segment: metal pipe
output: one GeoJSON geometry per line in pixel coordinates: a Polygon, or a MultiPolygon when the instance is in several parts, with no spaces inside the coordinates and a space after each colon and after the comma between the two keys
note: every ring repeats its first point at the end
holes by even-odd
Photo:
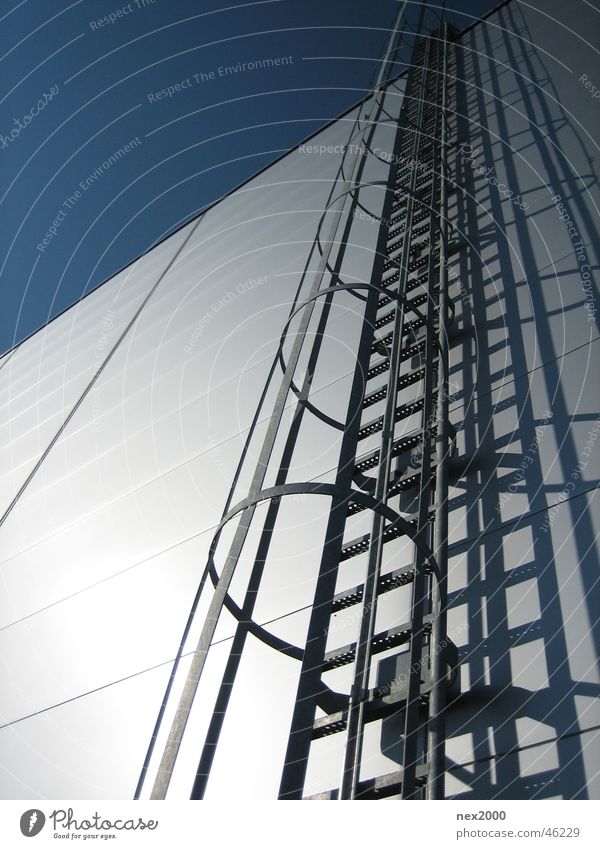
{"type": "Polygon", "coordinates": [[[448,675],[446,645],[447,618],[448,498],[448,350],[447,328],[448,308],[447,236],[448,201],[447,196],[447,56],[448,26],[444,23],[443,32],[442,94],[442,129],[440,151],[440,173],[441,177],[440,214],[441,237],[440,245],[439,295],[437,430],[436,447],[437,458],[435,523],[434,530],[434,553],[439,570],[439,580],[433,582],[432,595],[432,629],[430,645],[431,665],[431,688],[429,710],[427,749],[428,770],[427,789],[427,799],[443,799],[445,795],[445,722],[446,683],[448,675]]]}

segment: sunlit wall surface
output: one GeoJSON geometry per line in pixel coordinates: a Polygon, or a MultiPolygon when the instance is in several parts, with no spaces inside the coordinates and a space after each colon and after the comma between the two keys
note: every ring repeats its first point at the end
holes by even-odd
{"type": "MultiPolygon", "coordinates": [[[[3,666],[0,791],[4,798],[131,798],[177,645],[264,381],[297,292],[306,293],[319,257],[310,248],[356,115],[351,112],[142,257],[0,361],[0,390],[3,406],[0,493],[6,518],[0,530],[2,593],[0,648],[3,666]]],[[[448,711],[447,794],[464,798],[600,798],[599,628],[598,508],[600,379],[598,375],[598,188],[595,173],[600,106],[582,76],[593,80],[594,52],[568,29],[566,4],[539,1],[530,6],[511,2],[462,36],[457,47],[457,90],[450,212],[458,233],[449,276],[457,314],[451,352],[451,419],[458,432],[458,451],[452,462],[449,635],[459,647],[460,673],[448,711]]],[[[244,796],[276,797],[300,666],[249,635],[206,798],[244,796]]],[[[304,640],[328,512],[318,496],[285,499],[253,616],[272,633],[300,646],[304,640]]],[[[344,418],[362,313],[362,303],[347,293],[337,297],[310,399],[332,417],[344,418]]],[[[235,625],[232,615],[223,613],[170,790],[173,797],[187,798],[235,625]]],[[[339,434],[307,415],[288,480],[331,480],[338,459],[339,434]]],[[[362,778],[392,771],[397,764],[400,724],[393,718],[368,726],[362,778]]],[[[366,213],[355,218],[341,276],[347,282],[369,280],[377,223],[366,213]]],[[[319,740],[309,766],[306,795],[338,786],[344,735],[319,740]]],[[[374,184],[387,178],[392,126],[383,122],[374,141],[383,158],[368,155],[363,179],[374,184]]],[[[406,621],[409,587],[383,597],[378,628],[406,621]]],[[[327,648],[342,646],[356,638],[357,614],[353,608],[335,615],[327,648]]],[[[269,395],[232,503],[244,498],[272,402],[269,395]]],[[[174,705],[212,592],[207,588],[174,691],[174,705]]],[[[338,590],[361,582],[365,564],[361,556],[341,565],[338,590]]],[[[385,570],[410,563],[412,549],[399,541],[386,546],[385,570]]],[[[231,591],[240,600],[251,563],[252,536],[231,591]]],[[[366,187],[360,201],[376,215],[383,199],[381,187],[366,187]]],[[[385,107],[393,118],[401,106],[402,81],[386,94],[385,107]]],[[[577,32],[593,32],[598,14],[581,6],[577,32]]],[[[341,691],[349,685],[349,667],[330,672],[330,684],[341,691]]],[[[419,394],[418,383],[399,396],[400,404],[419,394]]],[[[368,529],[363,513],[355,521],[356,536],[368,529]]],[[[382,675],[395,656],[390,651],[379,660],[382,675]]]]}

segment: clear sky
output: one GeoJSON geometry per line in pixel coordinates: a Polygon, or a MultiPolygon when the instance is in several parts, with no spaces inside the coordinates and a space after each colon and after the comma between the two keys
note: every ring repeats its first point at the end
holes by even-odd
{"type": "MultiPolygon", "coordinates": [[[[0,332],[0,352],[9,349],[179,225],[359,99],[370,82],[397,8],[397,0],[251,0],[73,0],[0,0],[0,69],[5,86],[0,105],[0,183],[2,210],[0,293],[3,305],[0,332]]],[[[458,0],[449,4],[455,24],[462,28],[496,4],[490,0],[458,0]]],[[[421,3],[408,2],[409,16],[414,21],[421,3]]],[[[439,7],[430,2],[431,16],[439,7]]]]}

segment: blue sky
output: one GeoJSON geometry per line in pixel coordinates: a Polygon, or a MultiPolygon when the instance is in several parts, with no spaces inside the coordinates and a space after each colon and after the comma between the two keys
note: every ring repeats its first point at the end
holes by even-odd
{"type": "MultiPolygon", "coordinates": [[[[398,5],[396,0],[261,0],[257,3],[214,0],[5,0],[0,3],[0,67],[5,89],[0,104],[0,182],[2,202],[0,351],[11,348],[178,226],[283,153],[360,98],[369,85],[398,5]]],[[[460,29],[497,4],[486,0],[459,0],[448,4],[460,29]]],[[[421,3],[409,2],[409,18],[415,20],[421,3]]],[[[401,51],[397,71],[407,57],[401,51]]]]}

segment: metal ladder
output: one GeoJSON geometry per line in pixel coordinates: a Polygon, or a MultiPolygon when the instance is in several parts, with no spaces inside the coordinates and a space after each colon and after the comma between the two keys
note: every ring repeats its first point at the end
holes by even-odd
{"type": "MultiPolygon", "coordinates": [[[[385,245],[380,270],[375,266],[372,282],[379,289],[374,317],[375,338],[370,347],[355,453],[364,439],[381,434],[378,448],[355,458],[352,473],[353,483],[375,500],[368,504],[350,496],[345,503],[347,517],[369,508],[372,512],[371,532],[347,541],[340,532],[341,520],[330,522],[327,545],[340,546],[336,567],[334,550],[323,555],[322,572],[331,575],[317,587],[279,798],[301,798],[312,742],[330,735],[345,733],[344,762],[339,788],[306,798],[334,799],[381,798],[398,795],[405,799],[423,798],[426,791],[430,798],[443,798],[443,712],[446,687],[456,672],[457,651],[445,632],[445,586],[447,523],[447,463],[455,438],[447,417],[447,329],[454,316],[447,292],[447,178],[448,120],[452,81],[452,51],[447,25],[416,42],[405,94],[388,194],[382,217],[385,245]],[[396,772],[367,780],[361,778],[362,747],[366,724],[396,714],[403,718],[401,765],[396,772]],[[409,583],[412,587],[411,619],[399,626],[376,633],[377,602],[382,595],[409,583]],[[353,606],[361,606],[357,638],[353,643],[320,653],[332,614],[353,606]],[[367,566],[364,582],[327,598],[323,591],[345,561],[366,553],[367,566]],[[383,545],[404,535],[414,541],[414,563],[382,574],[383,545]],[[374,660],[379,653],[403,646],[401,679],[374,686],[374,660]],[[352,663],[353,681],[349,697],[332,691],[321,678],[324,672],[352,663]],[[414,495],[414,511],[401,517],[391,503],[402,493],[414,495]],[[398,403],[398,395],[419,382],[423,392],[407,403],[398,403]],[[419,413],[420,427],[404,434],[403,422],[419,413]],[[369,420],[367,410],[385,399],[384,413],[369,420]],[[367,387],[385,373],[386,384],[370,391],[367,387]],[[317,704],[328,713],[316,719],[317,704]],[[385,337],[377,332],[392,325],[385,337]]],[[[352,446],[347,446],[340,467],[352,456],[352,446]]],[[[332,515],[341,505],[332,504],[332,515]]]]}

